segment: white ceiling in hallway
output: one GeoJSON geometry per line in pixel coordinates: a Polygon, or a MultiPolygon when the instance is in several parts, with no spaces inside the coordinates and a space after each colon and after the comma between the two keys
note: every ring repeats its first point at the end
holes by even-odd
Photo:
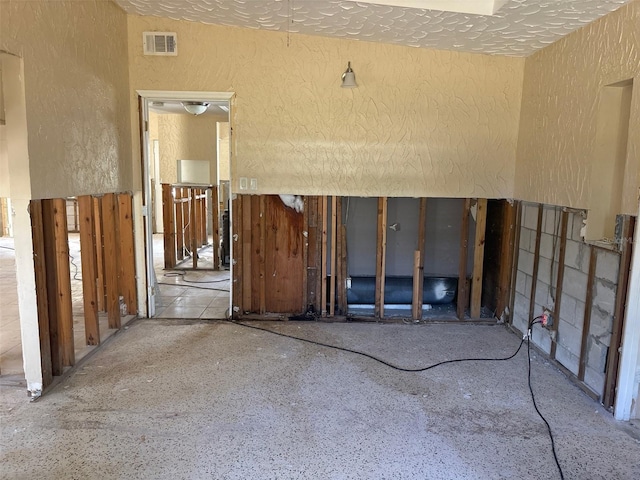
{"type": "MultiPolygon", "coordinates": [[[[341,0],[115,0],[119,5],[129,13],[164,17],[213,24],[360,40],[420,47],[499,55],[527,56],[581,27],[633,0],[506,0],[494,15],[479,15],[341,0]]],[[[397,0],[379,0],[396,4],[397,0]]]]}

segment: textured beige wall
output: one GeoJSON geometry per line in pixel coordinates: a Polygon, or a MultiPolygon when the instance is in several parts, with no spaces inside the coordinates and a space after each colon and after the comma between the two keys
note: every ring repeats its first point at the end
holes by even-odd
{"type": "Polygon", "coordinates": [[[24,66],[32,195],[35,199],[132,189],[131,135],[127,55],[127,22],[125,13],[111,1],[34,1],[0,2],[0,49],[23,57],[24,66]]]}
{"type": "Polygon", "coordinates": [[[516,171],[515,197],[525,200],[583,208],[589,207],[591,167],[594,157],[599,95],[603,86],[635,77],[634,93],[632,102],[622,206],[622,213],[635,214],[638,208],[637,195],[640,158],[640,77],[640,1],[634,1],[527,58],[526,63],[516,171]]]}
{"type": "Polygon", "coordinates": [[[177,183],[177,160],[202,160],[209,161],[212,166],[211,173],[211,180],[215,182],[216,148],[216,129],[217,117],[205,115],[195,116],[187,114],[162,114],[157,116],[160,153],[160,179],[162,183],[177,183]]]}
{"type": "Polygon", "coordinates": [[[175,90],[236,92],[233,108],[232,174],[236,182],[239,176],[258,178],[259,193],[337,193],[357,195],[512,197],[524,59],[456,53],[293,34],[287,47],[287,34],[209,25],[151,17],[129,16],[130,77],[132,90],[175,90]],[[178,57],[142,56],[142,31],[177,31],[179,48],[178,57]],[[340,77],[350,59],[360,88],[340,89],[340,77]]]}

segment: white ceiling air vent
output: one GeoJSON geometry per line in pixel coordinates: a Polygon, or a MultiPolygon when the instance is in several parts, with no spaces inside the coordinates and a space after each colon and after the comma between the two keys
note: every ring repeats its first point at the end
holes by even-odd
{"type": "Polygon", "coordinates": [[[144,55],[152,55],[177,56],[177,34],[174,32],[143,32],[143,43],[144,55]]]}

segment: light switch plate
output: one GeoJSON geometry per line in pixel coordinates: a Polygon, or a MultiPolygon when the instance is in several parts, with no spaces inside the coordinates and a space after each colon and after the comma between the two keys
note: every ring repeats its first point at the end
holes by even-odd
{"type": "Polygon", "coordinates": [[[239,180],[239,189],[242,190],[247,190],[248,188],[248,181],[247,177],[240,177],[239,180]]]}

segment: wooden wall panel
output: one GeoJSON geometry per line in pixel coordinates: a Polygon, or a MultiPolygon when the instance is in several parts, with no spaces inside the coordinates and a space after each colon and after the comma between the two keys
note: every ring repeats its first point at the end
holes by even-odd
{"type": "Polygon", "coordinates": [[[266,199],[266,247],[265,256],[267,280],[266,285],[266,308],[268,312],[289,313],[301,313],[300,308],[304,294],[302,277],[305,270],[303,261],[304,219],[303,214],[285,206],[277,195],[268,195],[266,199]]]}
{"type": "Polygon", "coordinates": [[[107,306],[108,322],[109,328],[119,329],[121,325],[121,320],[119,304],[119,283],[118,279],[119,271],[119,249],[117,235],[117,202],[114,194],[107,194],[102,197],[103,230],[104,238],[105,272],[105,283],[107,295],[107,306]]]}

